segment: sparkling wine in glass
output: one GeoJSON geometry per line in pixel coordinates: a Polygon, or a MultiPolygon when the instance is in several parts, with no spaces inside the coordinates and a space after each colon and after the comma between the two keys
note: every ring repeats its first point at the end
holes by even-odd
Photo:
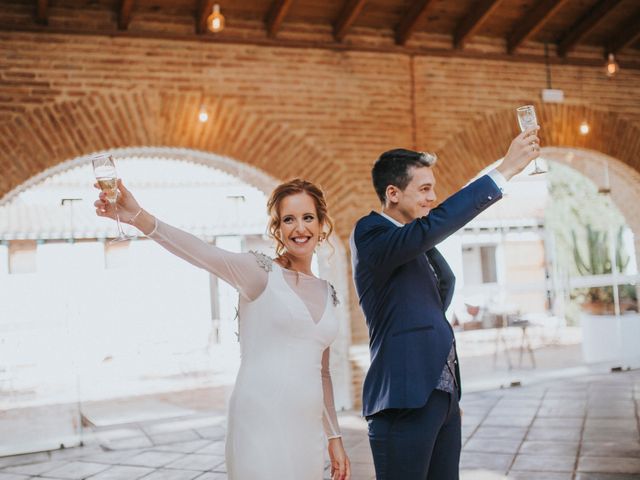
{"type": "Polygon", "coordinates": [[[117,209],[117,200],[118,194],[117,183],[118,177],[114,161],[111,155],[107,154],[99,154],[92,157],[92,162],[95,176],[98,184],[101,189],[106,195],[108,201],[115,208],[118,232],[118,236],[109,243],[119,242],[129,240],[135,237],[125,234],[120,223],[119,216],[117,209]]]}
{"type": "Polygon", "coordinates": [[[117,179],[111,178],[102,177],[96,179],[102,191],[106,194],[107,200],[111,203],[116,202],[117,198],[117,179]]]}
{"type": "MultiPolygon", "coordinates": [[[[524,131],[529,128],[534,127],[538,125],[535,109],[533,105],[525,105],[517,108],[517,116],[520,129],[524,131]]],[[[534,161],[534,169],[529,175],[534,175],[546,173],[548,172],[545,170],[541,169],[536,158],[534,161]]]]}

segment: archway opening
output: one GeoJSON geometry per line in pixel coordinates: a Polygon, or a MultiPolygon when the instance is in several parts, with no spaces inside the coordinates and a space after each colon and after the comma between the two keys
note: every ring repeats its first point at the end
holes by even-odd
{"type": "MultiPolygon", "coordinates": [[[[637,251],[638,240],[637,207],[640,195],[637,191],[638,173],[620,161],[590,150],[561,148],[543,148],[541,162],[550,172],[546,175],[529,176],[533,165],[508,183],[502,200],[484,212],[438,247],[445,254],[457,277],[456,292],[448,315],[456,329],[464,381],[468,391],[527,383],[563,375],[570,376],[594,368],[603,370],[640,365],[637,352],[630,350],[631,338],[640,341],[640,319],[637,315],[637,294],[624,295],[638,284],[637,251]],[[575,230],[581,239],[588,215],[568,216],[571,209],[586,213],[598,211],[610,221],[615,217],[616,232],[606,234],[620,244],[619,251],[623,258],[623,269],[585,278],[575,267],[571,232],[575,230]],[[608,331],[612,341],[596,357],[590,353],[592,333],[582,314],[581,292],[592,287],[609,287],[617,283],[624,302],[617,318],[607,318],[607,323],[600,321],[597,326],[608,331]],[[559,183],[577,191],[573,203],[561,203],[554,190],[559,183]],[[558,231],[565,235],[564,254],[560,256],[558,231]]],[[[600,249],[608,254],[602,262],[610,261],[608,243],[600,249]]],[[[481,175],[494,168],[497,162],[482,170],[481,175]]],[[[599,329],[595,341],[604,337],[599,329]]]]}
{"type": "MultiPolygon", "coordinates": [[[[120,424],[157,418],[196,415],[205,411],[222,421],[239,362],[235,308],[238,294],[222,281],[164,252],[156,243],[142,237],[127,243],[110,245],[106,240],[116,235],[113,223],[95,216],[92,204],[96,195],[88,157],[79,157],[42,173],[3,198],[0,253],[4,267],[0,272],[5,290],[14,301],[4,304],[1,318],[12,320],[0,326],[3,349],[3,409],[9,413],[13,427],[0,429],[13,435],[6,454],[77,445],[87,433],[120,424]],[[42,429],[33,428],[34,418],[41,420],[42,429]],[[30,428],[20,428],[21,422],[27,422],[30,428]],[[25,434],[16,440],[15,431],[25,434]]],[[[260,250],[272,255],[271,243],[266,236],[266,196],[278,181],[258,170],[226,157],[185,149],[141,148],[113,150],[120,176],[145,207],[160,218],[209,242],[232,251],[260,250]]],[[[338,408],[351,407],[350,371],[347,359],[349,328],[347,309],[343,302],[340,337],[332,350],[332,367],[338,408]]],[[[346,293],[346,260],[341,240],[335,238],[336,253],[320,251],[315,266],[317,272],[346,293]]]]}

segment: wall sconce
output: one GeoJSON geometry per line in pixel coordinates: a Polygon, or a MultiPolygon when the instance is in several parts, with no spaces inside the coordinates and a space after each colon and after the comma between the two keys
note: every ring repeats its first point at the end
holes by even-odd
{"type": "Polygon", "coordinates": [[[590,128],[589,124],[585,121],[584,121],[580,124],[579,129],[579,131],[581,135],[586,135],[589,133],[590,129],[590,128]]]}
{"type": "Polygon", "coordinates": [[[610,78],[614,77],[618,72],[620,68],[619,65],[615,59],[615,57],[613,53],[609,53],[607,61],[605,66],[606,70],[606,75],[610,78]]]}
{"type": "Polygon", "coordinates": [[[222,31],[225,27],[225,20],[224,16],[220,12],[220,8],[218,4],[214,4],[212,13],[208,16],[207,21],[207,27],[211,32],[216,33],[222,31]]]}

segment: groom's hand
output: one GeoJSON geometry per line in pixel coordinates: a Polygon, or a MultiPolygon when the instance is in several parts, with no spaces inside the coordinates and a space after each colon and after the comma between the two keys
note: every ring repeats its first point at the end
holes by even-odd
{"type": "Polygon", "coordinates": [[[540,153],[540,140],[537,134],[540,127],[536,126],[526,130],[514,138],[501,164],[496,169],[508,180],[515,175],[521,172],[530,162],[539,157],[540,153]]]}

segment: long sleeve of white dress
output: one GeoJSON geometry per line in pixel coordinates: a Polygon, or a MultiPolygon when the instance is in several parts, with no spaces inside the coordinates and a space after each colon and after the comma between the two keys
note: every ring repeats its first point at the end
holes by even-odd
{"type": "MultiPolygon", "coordinates": [[[[249,302],[255,300],[265,290],[268,280],[268,269],[261,265],[261,257],[252,253],[237,253],[228,251],[207,243],[193,235],[156,219],[156,226],[148,236],[170,252],[220,278],[238,290],[241,296],[249,302]]],[[[284,269],[285,280],[306,305],[313,320],[317,323],[322,315],[329,297],[327,293],[328,283],[313,277],[284,269]]],[[[327,438],[336,438],[341,436],[336,415],[332,382],[329,364],[330,349],[326,348],[323,353],[321,364],[321,374],[323,394],[323,425],[327,438]]]]}
{"type": "Polygon", "coordinates": [[[321,371],[324,401],[323,422],[323,428],[328,439],[341,437],[341,433],[340,431],[335,408],[333,387],[330,370],[330,349],[328,346],[323,353],[322,360],[322,366],[321,371]]]}
{"type": "Polygon", "coordinates": [[[156,227],[148,236],[170,252],[222,279],[238,290],[241,296],[250,302],[258,297],[265,289],[268,278],[268,273],[258,265],[255,255],[248,253],[237,253],[228,251],[207,243],[195,236],[177,228],[169,225],[156,219],[156,227]]]}

